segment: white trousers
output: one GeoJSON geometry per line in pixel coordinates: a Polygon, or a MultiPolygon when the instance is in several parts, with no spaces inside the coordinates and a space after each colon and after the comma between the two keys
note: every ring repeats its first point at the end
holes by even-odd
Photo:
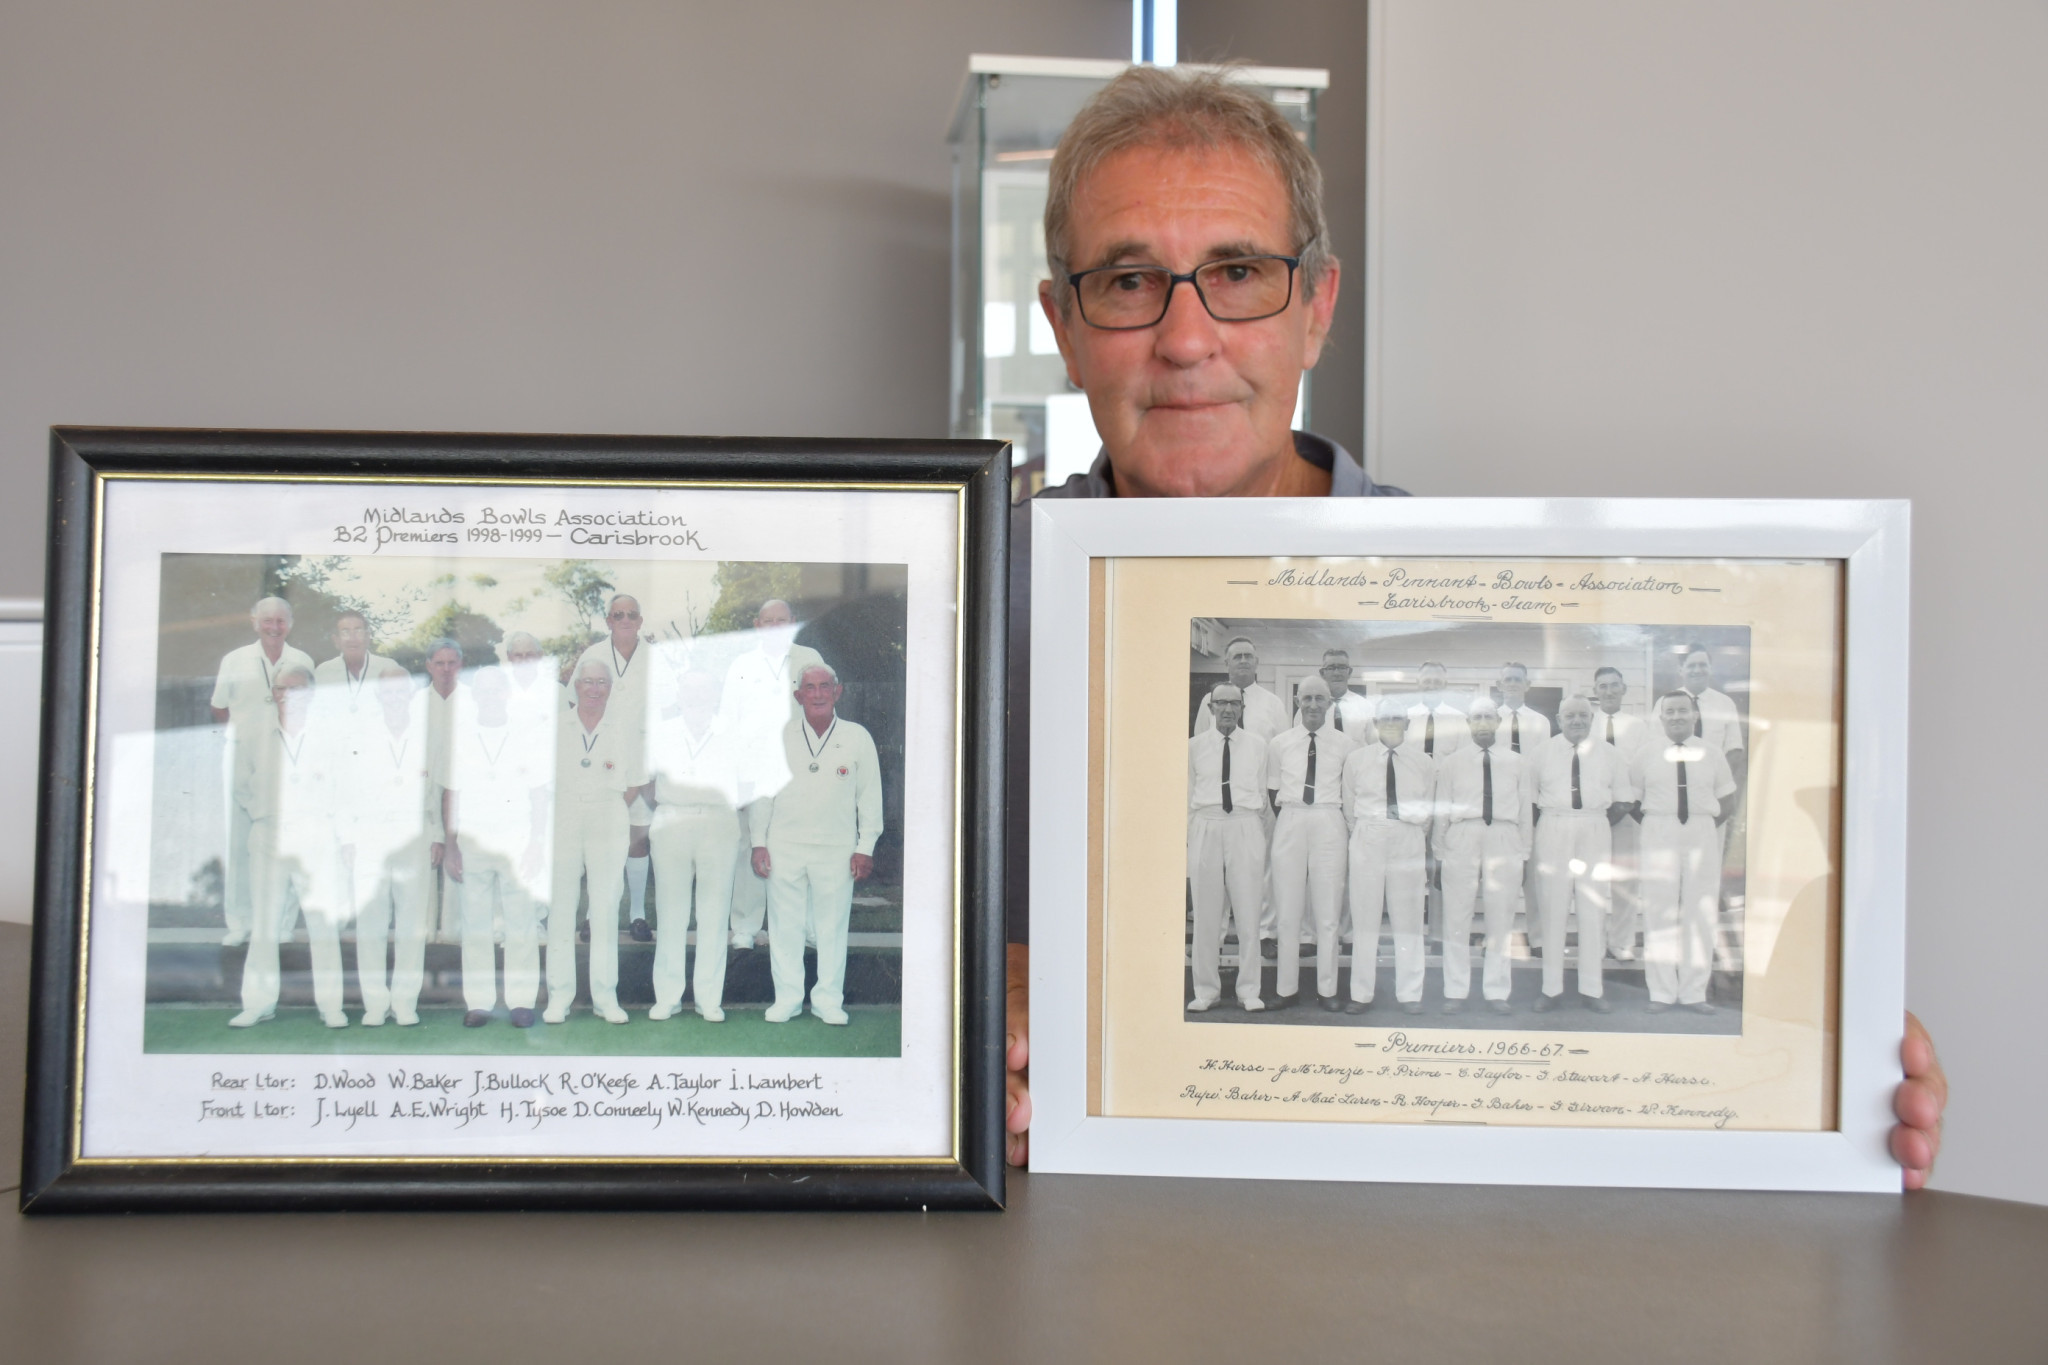
{"type": "Polygon", "coordinates": [[[752,874],[750,864],[752,844],[742,821],[742,827],[735,843],[735,866],[737,870],[733,878],[728,929],[737,947],[743,938],[745,946],[752,946],[753,937],[766,925],[768,882],[752,874]]]}
{"type": "Polygon", "coordinates": [[[1712,967],[1722,865],[1720,832],[1710,816],[1700,812],[1682,826],[1674,817],[1646,816],[1642,823],[1642,876],[1645,978],[1651,1000],[1662,1003],[1696,1003],[1705,1001],[1712,967]]]}
{"type": "MultiPolygon", "coordinates": [[[[694,901],[696,926],[695,998],[698,1009],[721,1007],[727,960],[728,917],[733,893],[739,833],[738,814],[728,807],[662,805],[655,811],[649,837],[659,930],[653,967],[655,1005],[673,1008],[681,1002],[686,984],[686,945],[694,901]]],[[[747,880],[759,882],[748,869],[747,880]]]]}
{"type": "Polygon", "coordinates": [[[793,1011],[803,1001],[803,958],[807,909],[814,924],[819,978],[810,995],[814,1011],[843,1009],[847,937],[853,888],[850,846],[771,842],[768,846],[772,869],[768,884],[768,929],[776,1009],[793,1011]]]}
{"type": "Polygon", "coordinates": [[[1612,848],[1610,827],[1605,810],[1544,810],[1537,822],[1533,841],[1538,885],[1538,903],[1543,922],[1543,993],[1553,997],[1563,994],[1568,920],[1576,906],[1578,941],[1577,986],[1582,995],[1599,998],[1603,993],[1602,960],[1605,954],[1605,929],[1608,912],[1612,848]]]}
{"type": "Polygon", "coordinates": [[[551,900],[548,922],[547,978],[549,1006],[566,1008],[576,995],[576,914],[579,885],[587,875],[590,929],[589,970],[591,999],[597,1008],[616,1007],[618,964],[618,917],[624,885],[624,863],[630,835],[626,804],[614,794],[587,801],[556,802],[551,900]]]}
{"type": "Polygon", "coordinates": [[[1640,928],[1640,862],[1641,824],[1633,817],[1625,817],[1612,827],[1612,859],[1613,876],[1610,885],[1611,903],[1605,939],[1609,952],[1632,947],[1640,928]]]}
{"type": "Polygon", "coordinates": [[[1218,806],[1191,815],[1188,832],[1188,873],[1193,904],[1194,930],[1192,953],[1193,994],[1197,1002],[1211,1005],[1221,996],[1220,957],[1227,906],[1235,914],[1239,961],[1235,991],[1240,1002],[1256,1001],[1260,995],[1261,961],[1257,923],[1265,882],[1267,859],[1266,832],[1256,809],[1240,809],[1226,815],[1218,806]]]}
{"type": "Polygon", "coordinates": [[[343,981],[336,908],[340,903],[340,867],[338,846],[323,846],[311,851],[279,851],[274,820],[251,821],[249,841],[249,860],[253,913],[241,987],[243,1010],[265,1012],[276,1007],[282,985],[279,958],[279,916],[273,911],[295,893],[305,912],[315,1000],[324,1017],[342,1011],[343,981]]]}
{"type": "Polygon", "coordinates": [[[380,839],[372,828],[357,832],[353,878],[357,898],[355,939],[358,980],[366,1018],[379,1019],[389,1010],[408,1015],[416,1010],[422,986],[428,903],[433,875],[425,841],[416,830],[380,839]],[[387,969],[387,941],[393,946],[392,959],[387,969]]]}
{"type": "MultiPolygon", "coordinates": [[[[504,933],[504,1000],[508,1009],[535,1008],[540,978],[537,905],[530,889],[517,870],[518,856],[465,838],[463,856],[461,964],[465,1006],[471,1010],[491,1011],[497,999],[496,925],[502,921],[504,933]]],[[[573,925],[573,900],[569,914],[573,925]]]]}
{"type": "Polygon", "coordinates": [[[1426,902],[1427,839],[1423,827],[1399,821],[1361,820],[1351,834],[1349,863],[1351,916],[1355,934],[1350,996],[1355,1002],[1370,1002],[1375,994],[1380,927],[1383,911],[1391,926],[1395,952],[1395,995],[1400,1002],[1419,1001],[1423,992],[1425,965],[1424,921],[1426,902]]]}
{"type": "Polygon", "coordinates": [[[1470,934],[1476,899],[1483,895],[1485,941],[1482,992],[1487,1000],[1507,1000],[1511,989],[1511,966],[1507,950],[1525,863],[1519,829],[1514,822],[1497,818],[1491,826],[1476,818],[1456,822],[1441,830],[1440,844],[1444,902],[1443,953],[1443,986],[1446,999],[1466,1000],[1470,992],[1470,934]]]}
{"type": "Polygon", "coordinates": [[[230,796],[228,803],[226,855],[223,864],[223,905],[226,928],[232,935],[245,936],[251,932],[253,894],[249,847],[251,820],[245,808],[230,796]]]}
{"type": "Polygon", "coordinates": [[[1284,806],[1276,819],[1270,857],[1272,895],[1278,944],[1276,995],[1291,998],[1299,991],[1301,932],[1305,922],[1312,927],[1316,949],[1316,980],[1319,996],[1334,997],[1338,986],[1339,921],[1343,905],[1346,868],[1346,827],[1342,810],[1336,805],[1284,806]]]}

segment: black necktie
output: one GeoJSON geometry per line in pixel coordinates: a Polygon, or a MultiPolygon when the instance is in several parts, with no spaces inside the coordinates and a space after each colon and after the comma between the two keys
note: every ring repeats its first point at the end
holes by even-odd
{"type": "Polygon", "coordinates": [[[1703,716],[1698,697],[1694,697],[1696,714],[1694,736],[1703,737],[1703,716]]]}
{"type": "Polygon", "coordinates": [[[1434,751],[1435,731],[1433,710],[1427,714],[1424,744],[1424,751],[1426,756],[1433,756],[1434,751]]]}
{"type": "Polygon", "coordinates": [[[1221,766],[1221,804],[1225,813],[1232,813],[1234,808],[1231,787],[1231,753],[1229,735],[1224,735],[1221,766]]]}
{"type": "Polygon", "coordinates": [[[1332,716],[1334,721],[1334,727],[1336,731],[1340,732],[1344,731],[1344,726],[1341,708],[1336,706],[1333,702],[1332,716]]]}
{"type": "Polygon", "coordinates": [[[1681,758],[1677,763],[1677,817],[1682,825],[1688,821],[1689,815],[1688,787],[1685,761],[1681,758]]]}
{"type": "Polygon", "coordinates": [[[1606,742],[1611,745],[1616,744],[1613,715],[1609,714],[1606,718],[1606,742]]]}
{"type": "Polygon", "coordinates": [[[1578,810],[1583,808],[1581,786],[1580,758],[1575,746],[1573,753],[1571,773],[1572,809],[1578,810]]]}
{"type": "Polygon", "coordinates": [[[1314,805],[1316,796],[1317,742],[1315,733],[1310,732],[1303,797],[1303,804],[1314,805]]]}
{"type": "Polygon", "coordinates": [[[1511,712],[1511,744],[1512,752],[1520,753],[1519,711],[1511,712]]]}
{"type": "Polygon", "coordinates": [[[1400,816],[1395,766],[1395,751],[1390,748],[1387,752],[1387,761],[1385,781],[1385,791],[1387,814],[1388,820],[1398,820],[1400,816]]]}
{"type": "Polygon", "coordinates": [[[1482,820],[1489,827],[1493,820],[1493,782],[1490,758],[1490,749],[1482,750],[1483,779],[1482,820]]]}

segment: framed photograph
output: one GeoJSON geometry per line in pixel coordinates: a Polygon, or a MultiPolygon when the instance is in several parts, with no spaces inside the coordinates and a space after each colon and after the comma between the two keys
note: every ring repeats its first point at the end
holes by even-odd
{"type": "Polygon", "coordinates": [[[29,1211],[316,1207],[1000,1207],[1002,1188],[1001,738],[1008,447],[996,442],[885,442],[64,429],[53,431],[41,804],[23,1207],[29,1211]]]}
{"type": "Polygon", "coordinates": [[[1901,1174],[1885,1148],[1902,1030],[1909,506],[1903,502],[1388,499],[1037,502],[1033,512],[1031,866],[1033,1170],[1309,1179],[1897,1190],[1901,1174]]]}

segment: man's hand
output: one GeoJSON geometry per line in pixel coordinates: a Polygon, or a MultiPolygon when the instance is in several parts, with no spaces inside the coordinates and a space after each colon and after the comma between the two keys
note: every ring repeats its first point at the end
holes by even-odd
{"type": "Polygon", "coordinates": [[[1031,1118],[1031,1105],[1028,1093],[1029,1046],[1028,1042],[1029,1006],[1028,945],[1007,944],[1006,1035],[1006,1160],[1011,1166],[1024,1167],[1028,1161],[1028,1129],[1031,1118]]]}
{"type": "Polygon", "coordinates": [[[850,862],[850,869],[853,880],[859,882],[864,880],[871,875],[873,868],[873,858],[869,855],[856,852],[851,855],[850,862]]]}
{"type": "Polygon", "coordinates": [[[772,869],[769,853],[765,847],[757,846],[752,849],[750,859],[752,871],[756,877],[764,880],[770,877],[772,869]]]}
{"type": "Polygon", "coordinates": [[[1904,1169],[1904,1187],[1909,1190],[1921,1189],[1927,1183],[1940,1148],[1942,1119],[1948,1097],[1948,1083],[1927,1030],[1910,1011],[1905,1016],[1906,1032],[1900,1048],[1905,1079],[1894,1093],[1894,1111],[1900,1122],[1891,1130],[1890,1152],[1904,1169]]]}
{"type": "Polygon", "coordinates": [[[461,883],[463,875],[463,860],[458,840],[450,838],[443,847],[441,862],[442,869],[451,880],[461,883]]]}
{"type": "Polygon", "coordinates": [[[430,848],[430,867],[438,869],[443,868],[445,853],[445,845],[441,842],[433,842],[430,848]]]}

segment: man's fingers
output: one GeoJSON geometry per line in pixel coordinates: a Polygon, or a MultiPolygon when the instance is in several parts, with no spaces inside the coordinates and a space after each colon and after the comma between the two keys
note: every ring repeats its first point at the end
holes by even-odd
{"type": "Polygon", "coordinates": [[[1031,1104],[1028,1091],[1020,1078],[1013,1074],[1007,1078],[1007,1091],[1006,1130],[1012,1134],[1027,1132],[1031,1119],[1031,1104]]]}
{"type": "Polygon", "coordinates": [[[1930,1133],[1938,1130],[1942,1118],[1943,1108],[1937,1093],[1925,1080],[1907,1080],[1898,1086],[1894,1095],[1894,1112],[1902,1124],[1930,1133]]]}
{"type": "Polygon", "coordinates": [[[1007,1165],[1017,1168],[1025,1168],[1028,1163],[1028,1134],[1011,1134],[1006,1136],[1006,1148],[1005,1157],[1007,1165]]]}
{"type": "Polygon", "coordinates": [[[1892,1130],[1889,1146],[1894,1159],[1904,1168],[1907,1188],[1917,1189],[1922,1187],[1931,1171],[1937,1151],[1938,1143],[1928,1132],[1900,1124],[1892,1130]]]}

